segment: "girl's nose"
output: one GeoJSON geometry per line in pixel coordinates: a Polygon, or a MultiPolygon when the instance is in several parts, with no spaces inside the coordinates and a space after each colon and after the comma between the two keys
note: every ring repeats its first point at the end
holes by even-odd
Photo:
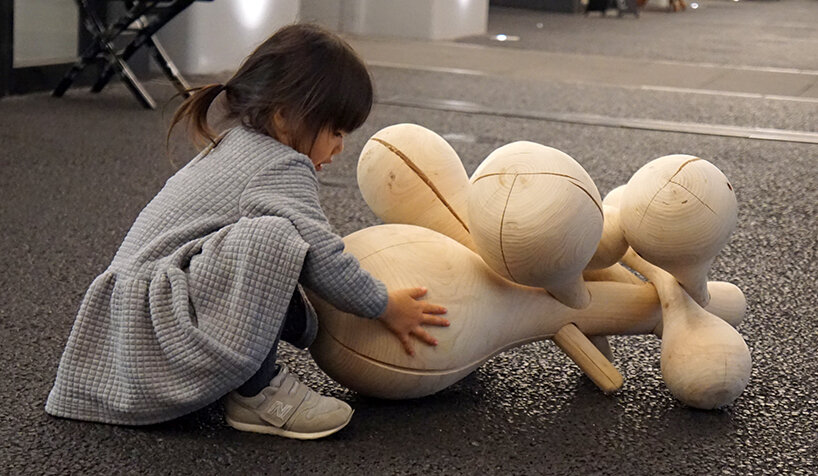
{"type": "Polygon", "coordinates": [[[333,155],[337,155],[341,153],[343,151],[344,147],[344,138],[340,137],[337,142],[336,145],[333,155]]]}

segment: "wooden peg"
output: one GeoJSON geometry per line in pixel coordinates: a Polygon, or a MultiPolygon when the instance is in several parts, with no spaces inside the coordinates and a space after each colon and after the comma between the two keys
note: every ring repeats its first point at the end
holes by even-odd
{"type": "Polygon", "coordinates": [[[587,337],[572,323],[564,326],[554,335],[553,339],[557,346],[567,354],[594,383],[605,393],[611,393],[622,387],[623,379],[621,375],[611,362],[596,346],[591,340],[587,337]]]}

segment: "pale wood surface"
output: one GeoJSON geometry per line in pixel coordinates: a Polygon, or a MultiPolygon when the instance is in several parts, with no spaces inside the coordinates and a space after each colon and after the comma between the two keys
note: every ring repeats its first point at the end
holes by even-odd
{"type": "Polygon", "coordinates": [[[749,381],[751,370],[751,359],[750,352],[743,338],[731,325],[699,306],[679,284],[674,276],[642,259],[632,249],[625,255],[625,262],[645,276],[655,285],[662,305],[662,335],[661,368],[664,381],[673,395],[687,405],[702,409],[718,408],[732,403],[743,391],[749,381]]]}
{"type": "Polygon", "coordinates": [[[386,223],[409,223],[435,230],[453,238],[474,250],[474,245],[468,229],[467,200],[468,176],[456,152],[445,140],[433,131],[414,124],[396,124],[378,131],[365,145],[360,154],[357,171],[358,184],[364,199],[375,214],[386,223]]]}
{"type": "Polygon", "coordinates": [[[621,375],[608,358],[598,349],[596,345],[573,324],[568,324],[560,329],[553,337],[555,344],[566,353],[603,392],[610,393],[620,389],[623,383],[623,379],[621,375]]]}
{"type": "Polygon", "coordinates": [[[588,304],[589,296],[581,277],[582,271],[593,256],[602,235],[602,206],[598,191],[587,173],[574,159],[559,150],[531,142],[521,141],[503,146],[492,152],[481,164],[470,179],[468,206],[471,233],[479,253],[490,267],[506,278],[525,285],[543,287],[568,306],[580,308],[588,304]]]}
{"type": "Polygon", "coordinates": [[[619,262],[629,246],[621,229],[620,224],[620,213],[618,207],[603,204],[603,210],[604,220],[602,236],[595,252],[585,269],[590,270],[601,269],[609,267],[619,262]]]}
{"type": "Polygon", "coordinates": [[[645,282],[622,265],[618,263],[606,268],[593,270],[586,270],[583,272],[583,276],[586,281],[610,281],[637,284],[642,284],[645,282]]]}
{"type": "Polygon", "coordinates": [[[377,321],[365,320],[336,310],[314,295],[310,295],[320,316],[320,334],[310,349],[318,364],[336,381],[363,394],[385,398],[414,398],[434,393],[459,380],[494,354],[534,340],[552,338],[604,392],[621,387],[621,375],[614,369],[607,335],[657,332],[662,338],[662,371],[672,393],[689,405],[708,409],[731,402],[744,388],[749,371],[749,354],[742,338],[729,326],[742,320],[747,302],[739,289],[728,283],[706,283],[706,271],[735,224],[735,199],[730,183],[712,164],[690,156],[667,156],[648,163],[625,185],[612,190],[602,202],[590,176],[573,159],[558,150],[528,142],[509,143],[490,154],[469,180],[455,151],[438,134],[416,125],[403,123],[380,130],[366,144],[359,160],[358,176],[362,194],[375,213],[385,222],[413,224],[372,227],[345,237],[346,249],[391,289],[424,286],[429,289],[426,299],[448,307],[451,327],[430,330],[440,342],[438,346],[417,345],[415,357],[407,356],[396,338],[377,321]],[[626,259],[655,282],[655,288],[616,262],[632,242],[675,273],[675,278],[638,257],[631,249],[626,259]],[[710,309],[724,318],[720,320],[697,305],[676,282],[677,278],[703,302],[710,296],[710,309]],[[731,368],[719,373],[717,363],[731,368]]]}
{"type": "Polygon", "coordinates": [[[650,162],[636,172],[625,187],[620,200],[620,221],[626,240],[636,252],[650,262],[670,272],[699,304],[706,305],[708,300],[706,284],[708,271],[716,255],[725,245],[737,222],[737,205],[733,187],[721,171],[708,161],[692,156],[679,154],[661,157],[650,162]]]}
{"type": "Polygon", "coordinates": [[[651,333],[660,320],[661,312],[655,289],[652,285],[609,282],[587,283],[592,296],[591,304],[583,310],[572,309],[560,303],[542,289],[524,286],[505,280],[490,269],[478,255],[451,238],[421,227],[393,224],[367,228],[344,238],[348,251],[358,258],[362,266],[392,289],[419,286],[428,287],[427,300],[447,306],[451,327],[427,329],[440,341],[436,348],[416,343],[414,358],[405,354],[398,340],[377,320],[368,320],[338,311],[313,294],[310,298],[319,314],[321,326],[318,338],[310,349],[316,361],[327,374],[347,387],[365,394],[385,398],[413,398],[434,393],[462,378],[490,357],[508,348],[551,337],[563,326],[573,322],[585,335],[640,334],[651,333]]]}

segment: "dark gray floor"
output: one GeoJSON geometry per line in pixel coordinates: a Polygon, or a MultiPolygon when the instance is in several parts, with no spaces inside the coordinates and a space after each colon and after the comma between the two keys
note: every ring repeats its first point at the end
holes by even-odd
{"type": "MultiPolygon", "coordinates": [[[[308,355],[285,347],[282,358],[313,386],[350,402],[357,410],[352,424],[337,435],[315,442],[300,442],[237,432],[224,425],[218,404],[173,422],[146,428],[128,428],[60,420],[47,416],[42,408],[80,300],[89,282],[106,267],[135,216],[174,171],[170,158],[184,163],[192,151],[176,140],[170,157],[163,151],[167,113],[142,111],[120,85],[97,96],[74,90],[61,100],[39,95],[0,99],[0,321],[3,343],[0,347],[0,472],[12,474],[153,473],[440,474],[815,474],[818,430],[818,366],[814,357],[818,342],[815,273],[818,226],[818,146],[662,132],[639,131],[379,105],[363,128],[349,137],[344,155],[321,174],[324,209],[342,235],[378,222],[357,193],[354,162],[365,140],[379,128],[398,122],[417,122],[449,137],[470,173],[492,149],[516,139],[534,140],[566,151],[586,168],[603,194],[625,181],[641,164],[661,155],[680,152],[698,155],[716,163],[735,185],[740,206],[738,229],[715,265],[711,278],[733,281],[745,291],[750,306],[747,318],[739,329],[751,348],[754,370],[749,386],[734,404],[722,411],[704,412],[683,407],[664,387],[659,370],[659,340],[650,336],[613,338],[617,366],[626,378],[623,389],[609,397],[599,392],[551,342],[531,344],[495,357],[466,379],[430,398],[392,403],[363,398],[336,385],[319,371],[308,355]]],[[[639,91],[609,90],[611,96],[568,84],[526,84],[379,69],[374,72],[380,93],[411,90],[418,96],[467,98],[541,106],[625,116],[663,118],[677,111],[680,119],[816,131],[814,109],[754,99],[724,98],[699,106],[687,97],[653,92],[648,102],[639,91]]],[[[167,99],[170,89],[158,82],[149,87],[167,99]]]]}
{"type": "Polygon", "coordinates": [[[818,7],[813,0],[756,0],[744,1],[720,0],[699,0],[699,9],[688,8],[685,12],[671,13],[648,6],[639,19],[629,15],[619,19],[610,13],[604,19],[596,11],[588,16],[502,8],[493,9],[489,18],[488,33],[518,36],[520,41],[494,42],[486,36],[466,38],[459,41],[564,53],[577,53],[739,66],[759,66],[818,71],[818,58],[814,53],[818,47],[818,31],[815,27],[818,16],[818,7]]]}

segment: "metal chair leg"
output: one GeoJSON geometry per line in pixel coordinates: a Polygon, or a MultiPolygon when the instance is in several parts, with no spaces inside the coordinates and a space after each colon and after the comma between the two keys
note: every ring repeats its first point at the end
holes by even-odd
{"type": "Polygon", "coordinates": [[[190,97],[189,91],[191,87],[183,77],[168,55],[166,51],[157,38],[150,37],[148,41],[152,47],[155,59],[165,75],[172,83],[179,92],[185,97],[190,97]]]}
{"type": "MultiPolygon", "coordinates": [[[[152,36],[169,21],[195,1],[196,0],[182,0],[177,2],[156,18],[144,24],[131,42],[120,52],[119,57],[126,61],[147,42],[152,47],[157,40],[152,36]]],[[[179,78],[186,89],[189,87],[173,65],[162,47],[163,61],[154,55],[161,68],[178,89],[176,78],[179,78]],[[165,66],[163,63],[166,59],[173,67],[170,76],[166,71],[165,66]]],[[[108,84],[114,73],[113,61],[105,65],[105,66],[91,90],[93,92],[99,92],[108,84]]],[[[133,21],[142,21],[134,19],[133,21]]]]}

